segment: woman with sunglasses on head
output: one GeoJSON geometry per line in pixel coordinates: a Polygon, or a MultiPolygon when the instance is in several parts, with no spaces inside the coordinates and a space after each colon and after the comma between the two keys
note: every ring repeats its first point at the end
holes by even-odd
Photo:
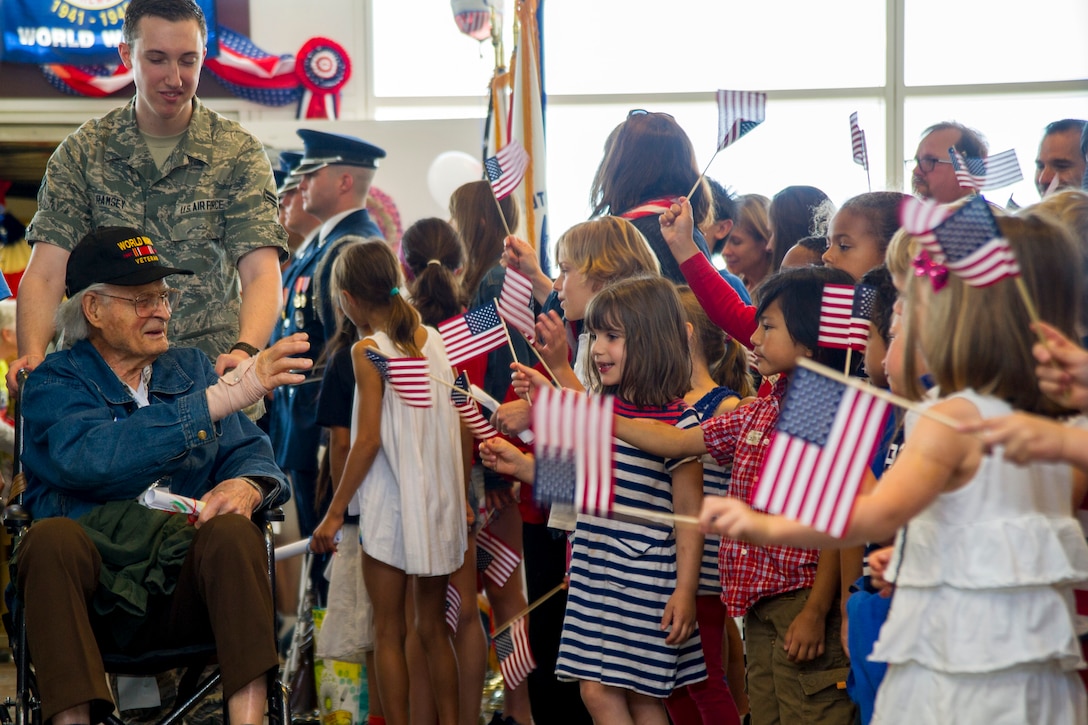
{"type": "MultiPolygon", "coordinates": [[[[685,283],[679,267],[660,233],[658,217],[683,195],[688,195],[698,179],[700,189],[690,195],[697,227],[711,214],[711,190],[701,177],[691,140],[671,115],[635,109],[629,113],[627,119],[613,130],[606,141],[604,155],[594,177],[591,192],[592,217],[611,215],[627,218],[645,236],[661,265],[661,275],[679,284],[685,283]]],[[[709,249],[703,235],[696,229],[695,242],[701,252],[709,258],[709,249]]]]}

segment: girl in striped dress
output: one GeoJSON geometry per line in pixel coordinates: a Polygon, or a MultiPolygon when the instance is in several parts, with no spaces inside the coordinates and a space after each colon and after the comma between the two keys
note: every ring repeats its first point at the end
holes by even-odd
{"type": "MultiPolygon", "coordinates": [[[[556,672],[561,680],[579,680],[582,698],[596,723],[638,722],[665,725],[668,721],[662,702],[673,690],[706,678],[696,620],[695,602],[703,543],[702,535],[693,526],[671,526],[630,518],[619,520],[579,514],[572,544],[569,594],[556,672]]],[[[591,336],[590,387],[615,396],[615,412],[622,416],[657,419],[684,428],[697,425],[698,417],[682,399],[690,386],[691,367],[684,313],[674,286],[663,278],[635,278],[605,288],[590,303],[585,321],[591,336]]],[[[615,503],[663,513],[689,514],[697,511],[702,499],[702,466],[696,459],[668,459],[650,455],[616,440],[614,447],[615,503]]]]}

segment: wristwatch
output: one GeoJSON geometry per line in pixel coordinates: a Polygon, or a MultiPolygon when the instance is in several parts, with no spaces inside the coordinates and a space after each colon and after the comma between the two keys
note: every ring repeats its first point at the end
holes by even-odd
{"type": "Polygon", "coordinates": [[[239,350],[247,353],[251,358],[256,356],[261,352],[258,348],[242,341],[238,341],[231,346],[230,351],[239,350]]]}

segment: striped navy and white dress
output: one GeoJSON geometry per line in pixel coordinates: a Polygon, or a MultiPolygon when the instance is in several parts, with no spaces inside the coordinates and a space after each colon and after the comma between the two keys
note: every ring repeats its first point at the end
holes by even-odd
{"type": "MultiPolygon", "coordinates": [[[[666,604],[676,588],[676,538],[672,526],[615,520],[579,514],[573,538],[569,593],[556,670],[559,680],[591,680],[656,698],[665,698],[675,689],[703,680],[707,676],[698,631],[679,646],[664,643],[668,634],[659,627],[666,604]]],[[[671,470],[690,459],[667,459],[651,456],[614,438],[615,503],[661,512],[673,513],[671,470]]],[[[683,428],[698,426],[698,415],[680,399],[662,408],[637,408],[617,398],[614,413],[631,418],[652,418],[683,428]]]]}
{"type": "MultiPolygon", "coordinates": [[[[707,534],[704,538],[704,551],[701,563],[699,583],[697,596],[721,596],[724,589],[724,583],[720,578],[719,555],[721,535],[707,534]]],[[[725,496],[728,491],[733,465],[723,466],[717,463],[708,453],[702,457],[704,483],[703,488],[704,496],[725,496]]],[[[699,417],[700,421],[714,416],[715,412],[724,400],[731,397],[740,398],[739,394],[727,386],[718,386],[706,394],[692,405],[699,417]]]]}

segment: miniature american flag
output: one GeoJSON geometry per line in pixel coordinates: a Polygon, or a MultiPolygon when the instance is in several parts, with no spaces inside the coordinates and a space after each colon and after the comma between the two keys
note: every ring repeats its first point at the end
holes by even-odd
{"type": "Polygon", "coordinates": [[[923,244],[933,240],[932,230],[942,222],[953,212],[951,208],[931,200],[909,196],[903,202],[900,209],[900,219],[902,227],[910,234],[923,244]]]}
{"type": "Polygon", "coordinates": [[[717,99],[719,115],[718,134],[718,151],[738,140],[765,120],[766,102],[766,94],[758,92],[717,90],[717,99]]]}
{"type": "Polygon", "coordinates": [[[366,353],[368,358],[375,366],[385,381],[389,383],[393,390],[409,407],[431,408],[434,403],[431,390],[431,382],[429,376],[428,362],[426,358],[393,358],[387,357],[367,346],[366,353]]]}
{"type": "Polygon", "coordinates": [[[871,326],[872,311],[876,295],[876,288],[870,285],[860,284],[854,287],[850,324],[850,348],[863,352],[866,350],[871,326]]]}
{"type": "Polygon", "coordinates": [[[484,163],[485,170],[492,187],[496,199],[501,200],[514,191],[521,182],[527,170],[530,158],[528,153],[519,141],[515,139],[498,151],[495,156],[487,158],[484,163]]]}
{"type": "Polygon", "coordinates": [[[533,418],[535,464],[534,497],[543,503],[562,502],[574,505],[579,511],[593,515],[607,516],[612,509],[614,490],[612,455],[613,449],[613,401],[610,396],[588,395],[566,389],[541,388],[532,406],[533,418]]]}
{"type": "Polygon", "coordinates": [[[975,197],[954,212],[933,229],[933,241],[922,242],[930,251],[941,254],[945,266],[970,286],[986,287],[1008,277],[1016,277],[1020,274],[1019,264],[1007,240],[1001,237],[999,228],[987,202],[980,197],[975,197]]]}
{"type": "Polygon", "coordinates": [[[482,414],[478,404],[467,392],[472,389],[466,373],[462,371],[454,381],[454,387],[465,392],[451,391],[451,402],[476,440],[485,440],[499,435],[498,431],[491,424],[482,414]]]}
{"type": "Polygon", "coordinates": [[[534,339],[535,329],[535,322],[532,305],[532,282],[528,277],[511,267],[506,267],[503,285],[498,302],[498,310],[503,319],[524,335],[531,343],[534,339]]]}
{"type": "Polygon", "coordinates": [[[791,374],[790,384],[753,498],[753,507],[795,520],[836,537],[841,537],[846,530],[855,499],[889,414],[890,404],[867,393],[800,367],[791,374]]]}
{"type": "Polygon", "coordinates": [[[854,162],[862,166],[867,170],[869,169],[868,161],[866,140],[864,131],[860,129],[857,112],[850,113],[850,123],[851,141],[853,157],[854,162]]]}
{"type": "Polygon", "coordinates": [[[505,686],[509,689],[513,689],[524,680],[527,675],[536,669],[537,665],[530,649],[526,618],[522,617],[512,623],[510,627],[496,635],[494,639],[494,644],[505,686]]]}
{"type": "Polygon", "coordinates": [[[818,335],[818,345],[822,347],[846,349],[851,347],[852,312],[854,301],[854,289],[853,285],[833,284],[825,284],[822,297],[818,335]]]}
{"type": "Polygon", "coordinates": [[[984,159],[974,158],[966,158],[953,147],[949,147],[949,153],[960,187],[978,190],[1001,188],[1021,181],[1023,177],[1015,150],[1013,149],[991,155],[984,159]]]}
{"type": "Polygon", "coordinates": [[[458,628],[460,609],[462,602],[461,596],[456,587],[452,584],[448,584],[445,605],[445,621],[450,628],[452,633],[456,634],[458,628]]]}
{"type": "Polygon", "coordinates": [[[450,365],[457,366],[468,360],[487,353],[503,345],[506,339],[506,333],[494,301],[440,323],[438,329],[445,346],[450,365]]]}
{"type": "Polygon", "coordinates": [[[485,528],[477,533],[477,570],[486,576],[498,587],[503,586],[516,569],[521,560],[520,555],[499,538],[489,533],[485,528]]]}

